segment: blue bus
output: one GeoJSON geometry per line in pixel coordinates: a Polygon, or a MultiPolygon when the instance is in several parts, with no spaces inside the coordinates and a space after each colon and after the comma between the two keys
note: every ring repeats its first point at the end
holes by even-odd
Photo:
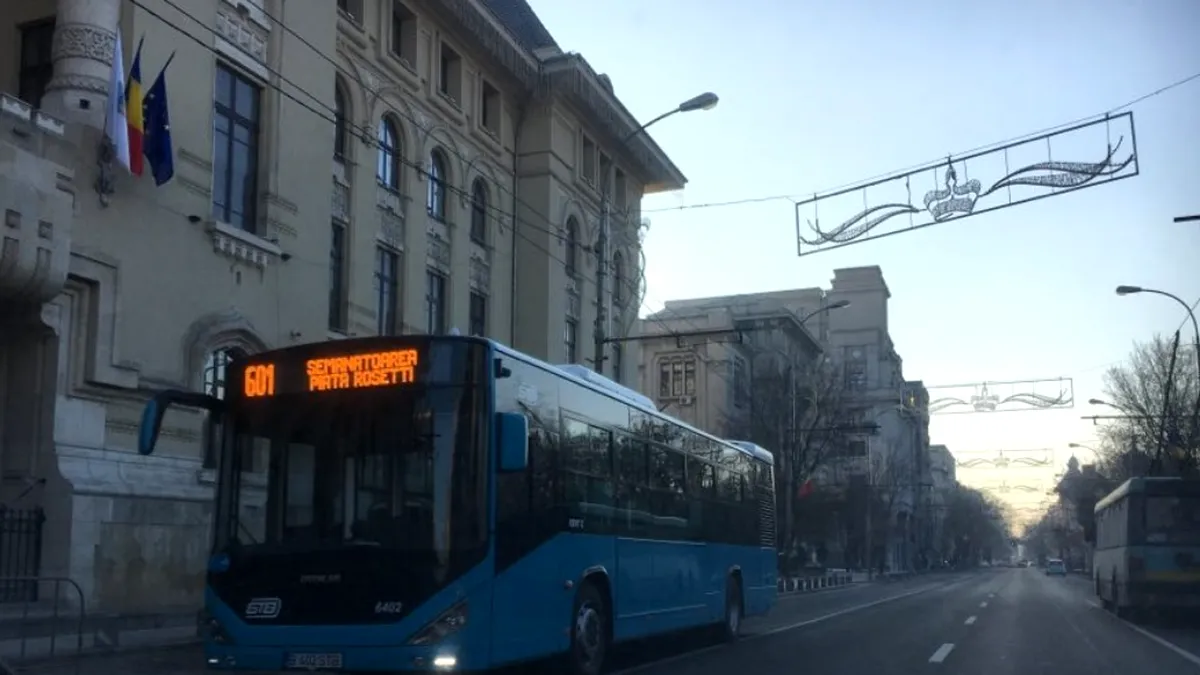
{"type": "Polygon", "coordinates": [[[1097,502],[1094,509],[1096,527],[1092,567],[1095,593],[1105,607],[1120,615],[1132,610],[1147,609],[1200,609],[1200,480],[1176,477],[1133,477],[1097,502]]]}
{"type": "Polygon", "coordinates": [[[455,336],[403,336],[352,339],[288,347],[261,353],[230,364],[223,400],[191,392],[161,391],[146,404],[139,437],[139,452],[152,453],[168,407],[207,411],[220,443],[212,544],[205,589],[206,660],[211,669],[399,671],[480,670],[561,655],[577,675],[598,675],[615,643],[707,625],[736,640],[743,617],[768,612],[776,596],[775,503],[772,454],[754,445],[723,441],[660,413],[649,399],[576,366],[552,366],[486,339],[455,336]]]}

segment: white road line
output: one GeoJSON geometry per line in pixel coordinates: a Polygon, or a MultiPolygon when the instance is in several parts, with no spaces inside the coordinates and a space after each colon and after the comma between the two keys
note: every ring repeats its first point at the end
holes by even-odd
{"type": "Polygon", "coordinates": [[[988,602],[986,601],[982,601],[979,606],[982,608],[986,608],[988,606],[988,602]]]}
{"type": "Polygon", "coordinates": [[[1094,604],[1093,606],[1104,611],[1109,616],[1117,620],[1132,630],[1180,656],[1194,665],[1200,666],[1200,656],[1193,653],[1156,634],[1129,621],[1115,616],[1106,610],[1100,604],[1094,604]]]}
{"type": "Polygon", "coordinates": [[[970,625],[974,624],[976,622],[977,618],[976,616],[970,616],[965,620],[964,624],[969,626],[970,625]]]}
{"type": "MultiPolygon", "coordinates": [[[[826,621],[841,616],[920,594],[963,584],[970,579],[961,579],[938,585],[920,588],[904,593],[850,607],[821,616],[780,627],[761,633],[744,636],[741,641],[745,642],[797,629],[826,621]]],[[[718,644],[686,652],[612,672],[608,675],[631,675],[655,667],[677,662],[726,647],[728,645],[718,644]]]]}
{"type": "Polygon", "coordinates": [[[945,643],[938,648],[929,659],[929,663],[942,663],[948,656],[954,648],[954,643],[945,643]]]}

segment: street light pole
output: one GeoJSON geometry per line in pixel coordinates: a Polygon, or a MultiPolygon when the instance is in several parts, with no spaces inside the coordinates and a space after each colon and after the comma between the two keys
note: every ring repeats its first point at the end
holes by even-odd
{"type": "MultiPolygon", "coordinates": [[[[1194,333],[1195,355],[1198,374],[1197,384],[1200,384],[1200,323],[1190,305],[1180,297],[1171,293],[1160,290],[1127,285],[1120,285],[1115,290],[1116,294],[1120,296],[1142,293],[1150,293],[1170,298],[1182,306],[1185,310],[1192,324],[1194,333]]],[[[1200,429],[1200,391],[1198,391],[1193,410],[1190,432],[1188,440],[1193,444],[1197,442],[1197,433],[1200,429]]],[[[1180,337],[1179,331],[1176,331],[1171,359],[1171,366],[1167,376],[1168,387],[1171,386],[1177,349],[1180,337]]],[[[1163,415],[1164,413],[1163,427],[1165,430],[1167,411],[1165,407],[1166,397],[1170,395],[1165,393],[1163,415]]]]}
{"type": "MultiPolygon", "coordinates": [[[[597,258],[597,307],[594,328],[594,353],[593,366],[596,373],[604,374],[605,344],[608,330],[607,319],[610,313],[609,300],[605,294],[605,282],[608,272],[609,258],[608,254],[611,207],[610,199],[612,172],[607,170],[601,178],[601,221],[595,251],[597,258]]],[[[622,140],[623,145],[656,123],[675,114],[703,110],[710,110],[718,104],[719,98],[715,93],[706,92],[685,101],[675,108],[641,125],[625,136],[622,140]]]]}

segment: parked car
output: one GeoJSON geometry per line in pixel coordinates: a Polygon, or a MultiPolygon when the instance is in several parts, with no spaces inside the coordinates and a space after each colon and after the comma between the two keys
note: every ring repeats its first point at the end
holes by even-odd
{"type": "Polygon", "coordinates": [[[1064,561],[1060,559],[1049,559],[1045,569],[1045,574],[1048,576],[1066,576],[1067,570],[1064,561]]]}

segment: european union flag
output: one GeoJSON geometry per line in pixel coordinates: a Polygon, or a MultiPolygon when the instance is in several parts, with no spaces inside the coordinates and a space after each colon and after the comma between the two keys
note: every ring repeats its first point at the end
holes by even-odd
{"type": "Polygon", "coordinates": [[[147,92],[144,99],[144,129],[143,152],[149,164],[157,186],[161,186],[173,178],[174,170],[167,89],[165,73],[174,55],[172,54],[147,92]]]}

